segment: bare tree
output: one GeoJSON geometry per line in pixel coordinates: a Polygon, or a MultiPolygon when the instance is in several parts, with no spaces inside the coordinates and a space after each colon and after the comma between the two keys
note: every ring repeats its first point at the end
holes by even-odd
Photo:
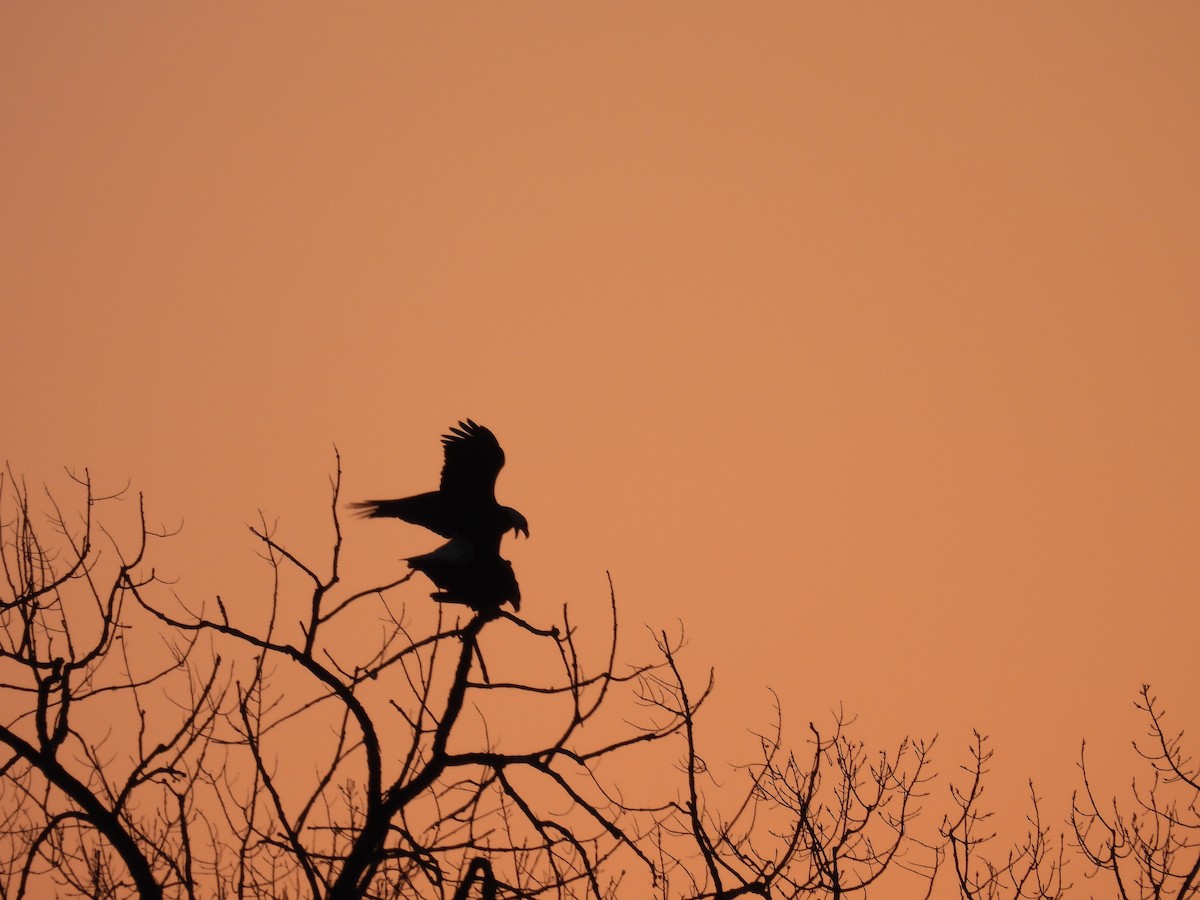
{"type": "MultiPolygon", "coordinates": [[[[809,724],[799,750],[788,749],[780,709],[752,764],[733,767],[729,784],[720,783],[701,755],[702,709],[714,682],[693,693],[679,666],[682,637],[657,632],[649,663],[625,666],[614,590],[607,586],[610,625],[600,641],[579,632],[565,604],[551,623],[492,609],[406,602],[409,572],[384,584],[352,585],[343,565],[339,463],[331,483],[331,532],[319,563],[294,550],[265,516],[249,530],[271,577],[264,593],[191,605],[156,580],[146,561],[150,530],[139,497],[130,537],[118,539],[98,523],[97,509],[116,515],[121,494],[96,497],[86,474],[76,481],[82,513],[72,518],[47,494],[45,514],[34,510],[26,486],[9,473],[0,486],[7,591],[0,606],[0,686],[6,710],[0,740],[9,750],[0,770],[0,892],[11,898],[44,891],[99,897],[515,898],[657,896],[662,898],[847,897],[907,885],[906,894],[931,892],[944,847],[912,832],[927,794],[932,744],[905,739],[886,751],[868,751],[840,711],[826,729],[809,724]],[[651,787],[630,788],[627,776],[636,771],[658,772],[651,787]]],[[[977,790],[959,796],[962,816],[944,828],[965,869],[976,850],[977,790]]],[[[983,882],[959,878],[964,897],[1057,896],[993,891],[983,882]]],[[[1026,882],[1039,884],[1047,850],[1038,843],[1026,882]]],[[[980,741],[974,772],[978,783],[986,761],[980,741]]]]}
{"type": "Polygon", "coordinates": [[[259,627],[232,621],[220,599],[217,616],[180,614],[143,602],[165,627],[187,634],[211,633],[235,662],[234,706],[217,738],[227,749],[229,759],[212,783],[226,828],[236,836],[234,892],[256,896],[373,897],[465,897],[476,887],[486,896],[614,896],[621,877],[605,865],[616,856],[634,859],[654,878],[654,864],[641,845],[656,820],[653,810],[629,810],[598,774],[601,762],[676,733],[694,710],[686,705],[660,721],[628,726],[621,733],[598,725],[604,707],[629,704],[662,663],[619,670],[615,602],[608,646],[595,664],[584,658],[566,607],[554,627],[540,627],[497,609],[479,614],[442,612],[430,633],[414,633],[394,595],[409,576],[369,589],[341,591],[340,464],[332,486],[333,531],[327,565],[320,570],[288,550],[265,521],[251,529],[274,575],[269,616],[259,627]],[[556,666],[532,677],[510,679],[497,674],[538,656],[556,666]],[[289,588],[299,578],[306,600],[289,588]],[[288,621],[294,610],[304,610],[302,622],[288,621]]]}
{"type": "Polygon", "coordinates": [[[87,473],[71,477],[81,496],[78,515],[69,515],[48,491],[37,510],[25,484],[8,469],[0,475],[0,559],[6,579],[0,605],[0,741],[8,750],[0,768],[4,805],[0,809],[0,883],[6,896],[24,897],[34,881],[49,880],[63,890],[98,897],[138,895],[147,899],[182,890],[192,882],[189,826],[193,818],[190,798],[214,713],[219,663],[208,666],[208,678],[197,685],[196,642],[175,636],[159,649],[157,665],[146,666],[127,646],[132,630],[146,627],[128,608],[127,598],[150,587],[155,576],[142,570],[148,540],[161,535],[148,529],[140,496],[137,500],[136,532],[125,547],[97,521],[97,509],[116,505],[125,492],[98,496],[87,473]],[[175,707],[146,702],[146,694],[181,688],[175,707]]]}
{"type": "Polygon", "coordinates": [[[1148,736],[1141,742],[1134,742],[1134,748],[1150,769],[1149,783],[1133,778],[1129,800],[1123,806],[1116,798],[1107,803],[1099,802],[1086,766],[1085,743],[1079,761],[1084,785],[1073,799],[1071,820],[1079,850],[1090,865],[1089,877],[1106,876],[1112,881],[1115,895],[1123,900],[1138,898],[1192,898],[1200,896],[1200,770],[1183,748],[1183,732],[1169,732],[1164,724],[1165,711],[1147,685],[1143,685],[1135,705],[1148,719],[1148,736]]]}
{"type": "MultiPolygon", "coordinates": [[[[892,869],[903,870],[930,889],[937,869],[937,850],[911,838],[910,834],[929,775],[927,770],[932,743],[905,739],[892,751],[871,752],[849,734],[850,721],[839,711],[827,736],[808,724],[810,751],[805,759],[786,749],[782,739],[782,714],[776,697],[774,732],[758,736],[761,758],[738,769],[744,786],[724,813],[711,796],[718,787],[698,749],[695,711],[671,646],[662,634],[659,645],[670,681],[654,676],[655,694],[649,698],[657,707],[683,718],[685,791],[669,807],[672,814],[664,823],[662,879],[662,896],[731,900],[739,896],[840,898],[865,893],[892,869]]],[[[711,675],[701,702],[713,688],[711,675]]]]}
{"type": "Polygon", "coordinates": [[[987,853],[997,836],[988,823],[995,813],[983,807],[984,779],[994,752],[987,745],[987,738],[976,731],[970,751],[972,762],[963,768],[970,780],[965,788],[951,783],[949,789],[957,811],[943,820],[942,833],[953,867],[956,886],[963,900],[1060,900],[1069,886],[1063,882],[1064,838],[1061,831],[1056,837],[1042,819],[1039,798],[1031,780],[1028,785],[1031,799],[1031,812],[1026,816],[1027,830],[1021,839],[1008,849],[1002,861],[994,859],[987,853]]]}

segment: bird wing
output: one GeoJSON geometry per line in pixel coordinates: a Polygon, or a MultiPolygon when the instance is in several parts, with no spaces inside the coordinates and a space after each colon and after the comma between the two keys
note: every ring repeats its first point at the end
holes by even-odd
{"type": "Polygon", "coordinates": [[[440,490],[457,503],[472,505],[495,501],[495,482],[505,460],[503,451],[492,431],[468,419],[454,427],[442,438],[445,459],[440,482],[440,490]]]}
{"type": "Polygon", "coordinates": [[[444,537],[452,537],[458,529],[458,523],[453,510],[449,508],[445,497],[439,492],[431,492],[405,498],[356,502],[351,505],[362,515],[373,518],[385,517],[396,518],[428,529],[444,537]]]}

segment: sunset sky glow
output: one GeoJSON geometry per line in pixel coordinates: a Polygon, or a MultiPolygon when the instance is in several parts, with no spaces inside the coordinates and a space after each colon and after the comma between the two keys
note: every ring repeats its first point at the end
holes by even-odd
{"type": "MultiPolygon", "coordinates": [[[[940,733],[939,769],[962,764],[973,727],[993,736],[1001,794],[1033,778],[1065,817],[1081,739],[1114,758],[1112,791],[1127,784],[1126,748],[1141,729],[1131,701],[1146,681],[1200,749],[1196,663],[1200,552],[1200,4],[1085,3],[761,4],[4,4],[0,11],[0,274],[6,390],[0,452],[34,484],[86,466],[101,485],[144,492],[152,521],[184,525],[157,562],[181,596],[237,598],[259,563],[244,527],[263,509],[291,544],[318,554],[328,541],[328,478],[340,451],[345,501],[418,492],[435,484],[444,430],[466,416],[492,428],[509,454],[497,495],[529,516],[532,539],[506,543],[531,621],[552,623],[563,604],[603,629],[611,571],[632,655],[648,641],[644,627],[686,630],[691,671],[716,666],[719,689],[706,721],[716,757],[738,762],[778,693],[793,740],[842,702],[871,741],[940,733]]],[[[411,526],[345,517],[347,579],[363,585],[394,576],[437,539],[411,526]]]]}

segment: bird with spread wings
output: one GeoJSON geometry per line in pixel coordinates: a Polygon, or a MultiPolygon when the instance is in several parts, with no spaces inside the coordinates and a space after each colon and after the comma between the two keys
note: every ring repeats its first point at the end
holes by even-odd
{"type": "Polygon", "coordinates": [[[505,461],[504,451],[491,431],[467,418],[443,436],[444,461],[438,490],[399,499],[362,501],[353,505],[369,518],[392,517],[426,528],[450,540],[436,551],[407,559],[411,568],[425,573],[440,590],[430,596],[439,601],[463,603],[476,609],[495,608],[507,601],[519,608],[519,589],[510,563],[499,556],[501,538],[509,531],[529,536],[528,520],[517,510],[497,503],[494,484],[505,461]]]}

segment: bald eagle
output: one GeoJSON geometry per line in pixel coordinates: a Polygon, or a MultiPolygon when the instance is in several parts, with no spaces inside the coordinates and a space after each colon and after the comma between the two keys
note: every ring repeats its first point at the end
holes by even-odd
{"type": "Polygon", "coordinates": [[[520,609],[520,592],[511,563],[498,555],[478,556],[466,541],[452,540],[433,551],[407,560],[411,568],[426,574],[439,590],[430,595],[432,599],[441,602],[465,604],[476,611],[493,610],[509,601],[515,610],[520,609]]]}
{"type": "Polygon", "coordinates": [[[521,513],[496,501],[494,489],[497,477],[505,461],[504,453],[492,431],[468,419],[443,436],[444,460],[439,490],[398,499],[364,501],[353,505],[369,518],[392,517],[427,528],[444,537],[466,541],[477,555],[498,554],[501,537],[510,530],[529,536],[528,522],[521,513]]]}
{"type": "Polygon", "coordinates": [[[444,459],[439,490],[398,499],[362,501],[352,505],[369,518],[394,517],[429,529],[450,540],[434,551],[406,560],[412,569],[425,573],[440,590],[430,596],[440,602],[462,603],[476,610],[493,609],[508,601],[519,609],[520,593],[511,564],[499,556],[501,538],[510,530],[529,537],[528,521],[520,512],[495,501],[495,482],[506,458],[492,431],[467,419],[442,437],[444,459]]]}

